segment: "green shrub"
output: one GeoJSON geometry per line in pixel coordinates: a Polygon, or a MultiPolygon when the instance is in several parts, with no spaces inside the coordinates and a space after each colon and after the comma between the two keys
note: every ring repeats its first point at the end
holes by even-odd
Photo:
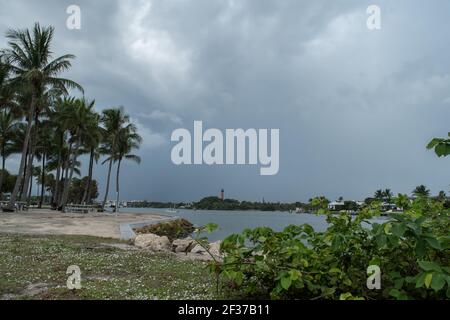
{"type": "Polygon", "coordinates": [[[141,228],[133,229],[138,234],[146,234],[151,233],[155,234],[159,236],[166,236],[172,241],[176,239],[185,238],[191,235],[195,231],[195,227],[188,221],[184,219],[179,219],[171,221],[152,225],[141,228]]]}
{"type": "MultiPolygon", "coordinates": [[[[310,225],[290,226],[280,233],[264,227],[230,236],[223,241],[221,249],[225,256],[222,262],[213,262],[210,266],[210,270],[220,277],[222,290],[229,296],[242,298],[301,299],[441,299],[450,298],[450,222],[449,211],[444,208],[441,202],[423,198],[415,201],[407,212],[392,215],[390,220],[382,224],[372,223],[370,219],[380,214],[376,202],[362,209],[355,218],[344,212],[337,215],[330,214],[324,205],[319,212],[326,215],[329,226],[325,232],[315,232],[310,225]],[[378,265],[381,270],[381,290],[371,290],[367,288],[367,268],[371,265],[378,265]]],[[[316,199],[314,203],[320,205],[321,201],[316,199]]]]}

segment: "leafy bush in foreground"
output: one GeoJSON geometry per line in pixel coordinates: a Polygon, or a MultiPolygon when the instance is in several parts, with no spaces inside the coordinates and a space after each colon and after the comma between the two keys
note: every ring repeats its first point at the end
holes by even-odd
{"type": "Polygon", "coordinates": [[[324,209],[319,212],[326,215],[329,226],[325,232],[315,232],[310,225],[290,226],[280,233],[264,227],[245,231],[241,234],[229,236],[222,244],[221,249],[225,257],[222,262],[213,262],[209,269],[221,278],[224,292],[233,297],[250,298],[293,299],[443,299],[450,298],[450,226],[449,211],[443,208],[442,203],[426,198],[420,198],[413,203],[410,209],[403,213],[392,215],[390,220],[383,224],[373,223],[369,220],[380,214],[376,204],[362,209],[355,218],[344,212],[334,216],[324,209]],[[368,277],[367,270],[370,265],[378,265],[381,270],[381,290],[369,290],[366,285],[368,277]]]}

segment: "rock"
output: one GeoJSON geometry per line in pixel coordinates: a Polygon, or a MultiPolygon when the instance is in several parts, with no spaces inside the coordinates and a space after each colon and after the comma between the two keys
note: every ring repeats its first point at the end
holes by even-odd
{"type": "Polygon", "coordinates": [[[196,254],[208,254],[206,250],[201,246],[197,244],[191,251],[191,253],[196,254]]]}
{"type": "Polygon", "coordinates": [[[216,257],[220,257],[222,256],[220,251],[220,247],[222,242],[221,241],[218,241],[214,242],[209,245],[209,249],[210,253],[216,257]]]}
{"type": "Polygon", "coordinates": [[[189,238],[182,239],[178,239],[173,241],[172,246],[175,253],[179,253],[183,252],[185,253],[190,252],[191,248],[192,249],[194,242],[194,241],[192,238],[188,237],[189,238]]]}
{"type": "Polygon", "coordinates": [[[134,243],[136,247],[142,248],[149,249],[153,251],[158,252],[162,251],[169,252],[171,251],[171,244],[169,240],[166,236],[161,237],[154,234],[144,234],[142,235],[138,235],[135,240],[134,243]]]}

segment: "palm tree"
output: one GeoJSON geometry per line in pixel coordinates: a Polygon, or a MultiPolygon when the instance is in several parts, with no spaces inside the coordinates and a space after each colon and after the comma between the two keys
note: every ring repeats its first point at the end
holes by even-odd
{"type": "Polygon", "coordinates": [[[99,114],[93,112],[91,122],[90,120],[89,136],[85,139],[84,143],[87,150],[89,154],[89,164],[88,175],[85,186],[84,191],[81,202],[86,204],[86,201],[90,201],[89,196],[91,193],[90,191],[92,182],[94,161],[96,164],[100,157],[100,151],[99,147],[104,133],[102,129],[99,125],[100,118],[99,114]]]}
{"type": "Polygon", "coordinates": [[[52,60],[52,53],[51,48],[54,32],[54,27],[42,27],[36,22],[32,32],[29,30],[9,30],[6,35],[9,40],[9,48],[2,51],[1,55],[5,58],[12,73],[12,83],[20,83],[21,88],[26,88],[31,94],[31,100],[27,114],[27,128],[17,180],[10,201],[10,207],[14,206],[21,183],[23,174],[32,131],[33,123],[35,119],[36,107],[39,99],[46,87],[50,87],[55,88],[68,95],[67,88],[77,88],[82,91],[82,87],[73,81],[58,77],[58,75],[72,66],[70,60],[74,59],[73,55],[64,55],[52,60]]]}
{"type": "Polygon", "coordinates": [[[391,190],[390,189],[386,189],[383,191],[384,197],[384,198],[386,201],[386,202],[390,203],[393,196],[393,194],[391,190]]]}
{"type": "Polygon", "coordinates": [[[381,190],[377,190],[374,195],[374,198],[381,201],[382,200],[384,199],[384,192],[380,189],[381,190]]]}
{"type": "Polygon", "coordinates": [[[39,208],[41,208],[44,200],[45,186],[46,181],[45,180],[47,174],[46,167],[46,162],[53,147],[54,142],[54,132],[50,126],[48,120],[45,120],[40,126],[38,133],[37,142],[37,147],[36,145],[37,151],[36,156],[37,160],[41,160],[41,167],[40,171],[41,175],[39,178],[41,187],[41,191],[39,204],[39,208]]]}
{"type": "Polygon", "coordinates": [[[9,66],[5,63],[3,57],[0,56],[0,110],[7,108],[11,110],[15,107],[14,99],[15,95],[15,89],[9,80],[10,70],[9,66]]]}
{"type": "Polygon", "coordinates": [[[408,196],[404,194],[398,194],[397,198],[395,199],[395,203],[397,207],[401,208],[403,210],[407,210],[410,206],[410,201],[408,196]]]}
{"type": "Polygon", "coordinates": [[[65,179],[62,197],[60,204],[60,207],[64,207],[67,203],[70,187],[74,172],[74,170],[82,143],[90,133],[91,128],[96,124],[92,123],[94,118],[93,113],[93,109],[95,101],[88,102],[85,98],[74,100],[74,104],[72,108],[67,110],[62,115],[62,120],[63,126],[68,128],[71,133],[70,148],[68,149],[72,150],[69,170],[68,177],[65,179]],[[75,144],[73,150],[72,149],[72,144],[75,144]]]}
{"type": "Polygon", "coordinates": [[[416,196],[419,197],[428,197],[430,194],[430,190],[429,190],[425,187],[427,186],[421,185],[415,188],[412,193],[416,196]]]}
{"type": "Polygon", "coordinates": [[[18,151],[17,146],[17,142],[16,140],[19,134],[19,131],[23,123],[16,121],[11,113],[5,109],[2,111],[0,111],[0,154],[2,158],[2,163],[0,175],[0,190],[3,183],[3,175],[5,171],[5,164],[7,157],[14,153],[18,151]]]}
{"type": "Polygon", "coordinates": [[[119,178],[120,174],[121,164],[124,159],[131,160],[139,164],[141,162],[141,158],[138,156],[130,153],[133,149],[138,149],[142,141],[141,135],[137,134],[137,129],[134,124],[129,124],[120,130],[118,139],[116,159],[117,163],[116,184],[116,194],[117,198],[116,201],[115,212],[119,212],[120,191],[119,182],[119,178]]]}
{"type": "Polygon", "coordinates": [[[129,116],[124,113],[123,107],[118,107],[120,108],[115,108],[104,110],[102,114],[101,120],[103,128],[104,135],[102,144],[101,149],[101,153],[108,156],[106,160],[102,164],[108,163],[108,173],[107,178],[106,189],[102,206],[104,208],[106,204],[107,199],[109,192],[111,173],[113,163],[117,158],[117,147],[119,134],[121,130],[124,126],[130,122],[129,116]]]}

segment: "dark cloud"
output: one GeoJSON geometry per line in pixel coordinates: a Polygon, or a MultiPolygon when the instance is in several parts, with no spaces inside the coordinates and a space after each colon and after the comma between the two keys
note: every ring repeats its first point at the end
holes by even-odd
{"type": "MultiPolygon", "coordinates": [[[[445,135],[449,130],[448,123],[450,100],[450,64],[447,58],[450,21],[447,16],[450,6],[445,0],[428,4],[418,1],[378,1],[382,11],[382,30],[369,32],[366,27],[366,9],[373,1],[305,1],[243,0],[77,1],[82,11],[82,29],[74,32],[65,28],[65,10],[73,1],[0,1],[0,34],[8,29],[28,27],[35,21],[56,26],[55,53],[73,52],[78,57],[69,76],[84,85],[88,96],[97,100],[98,109],[122,104],[138,123],[146,142],[139,152],[143,158],[142,165],[127,164],[124,170],[123,196],[127,198],[161,200],[194,200],[226,188],[229,195],[239,198],[277,200],[306,200],[317,193],[333,197],[361,198],[380,188],[390,188],[397,192],[410,192],[416,184],[426,184],[436,192],[448,188],[448,161],[436,157],[424,147],[431,137],[445,135]],[[206,127],[229,128],[280,128],[281,134],[280,174],[273,177],[260,177],[258,167],[174,167],[170,160],[170,132],[177,127],[192,128],[193,120],[203,120],[206,127]]],[[[105,167],[98,166],[96,177],[102,182],[105,177],[105,167]]],[[[0,46],[6,45],[2,36],[0,46]]]]}

